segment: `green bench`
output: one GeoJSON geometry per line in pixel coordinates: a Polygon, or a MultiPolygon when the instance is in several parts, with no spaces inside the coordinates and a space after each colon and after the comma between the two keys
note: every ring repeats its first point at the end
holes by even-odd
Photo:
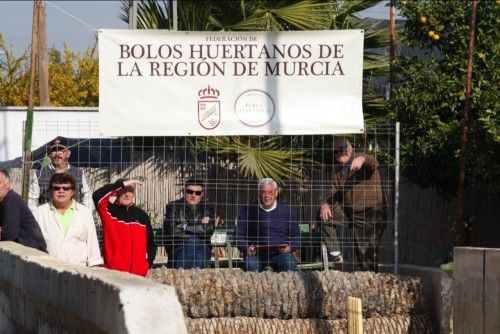
{"type": "Polygon", "coordinates": [[[321,233],[317,231],[313,231],[310,224],[300,224],[301,244],[301,262],[297,264],[297,270],[309,270],[328,269],[329,267],[326,245],[322,241],[321,233]],[[320,261],[316,260],[320,257],[320,261]]]}

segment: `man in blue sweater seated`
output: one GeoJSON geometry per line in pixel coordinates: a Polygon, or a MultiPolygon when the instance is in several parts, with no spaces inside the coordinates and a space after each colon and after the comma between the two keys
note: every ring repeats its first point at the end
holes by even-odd
{"type": "Polygon", "coordinates": [[[265,178],[258,181],[259,197],[259,201],[254,202],[240,209],[238,217],[235,238],[238,249],[244,254],[246,271],[261,271],[265,265],[270,265],[276,272],[287,271],[295,271],[297,264],[293,252],[298,251],[300,247],[300,231],[298,222],[295,212],[289,205],[277,200],[278,192],[278,187],[276,182],[270,178],[265,178]]]}

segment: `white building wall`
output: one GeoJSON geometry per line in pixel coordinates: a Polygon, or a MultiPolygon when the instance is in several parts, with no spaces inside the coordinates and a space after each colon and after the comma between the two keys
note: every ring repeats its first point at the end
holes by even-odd
{"type": "MultiPolygon", "coordinates": [[[[98,108],[66,107],[36,107],[34,114],[32,144],[32,150],[35,150],[57,136],[76,138],[101,138],[98,120],[98,108]]],[[[10,160],[22,156],[23,148],[23,128],[27,113],[27,107],[2,107],[0,110],[0,161],[10,160]]]]}

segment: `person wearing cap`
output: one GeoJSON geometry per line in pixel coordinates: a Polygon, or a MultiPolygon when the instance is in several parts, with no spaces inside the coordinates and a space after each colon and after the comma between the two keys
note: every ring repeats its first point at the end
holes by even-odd
{"type": "Polygon", "coordinates": [[[289,271],[295,271],[297,266],[295,254],[300,249],[300,229],[296,214],[290,205],[277,200],[279,190],[276,181],[270,178],[264,178],[258,181],[259,200],[243,207],[239,211],[235,236],[236,246],[244,255],[246,271],[262,271],[265,265],[270,265],[276,272],[289,271]]]}
{"type": "Polygon", "coordinates": [[[37,207],[33,213],[39,225],[47,245],[47,250],[50,255],[60,260],[66,261],[75,264],[88,267],[102,265],[102,260],[94,221],[91,210],[76,202],[73,198],[75,192],[76,182],[72,176],[68,174],[58,173],[52,176],[49,182],[49,189],[52,200],[47,203],[37,207]]]}
{"type": "Polygon", "coordinates": [[[335,163],[334,168],[332,192],[321,205],[319,212],[322,235],[332,262],[341,262],[343,258],[338,237],[342,234],[343,228],[349,227],[353,229],[356,263],[358,269],[376,271],[378,262],[378,253],[382,234],[386,226],[386,204],[385,193],[382,185],[379,164],[376,158],[368,154],[355,152],[351,143],[345,138],[335,138],[333,145],[335,163]]]}
{"type": "Polygon", "coordinates": [[[216,206],[205,201],[204,194],[205,183],[199,179],[193,178],[186,181],[184,188],[184,197],[171,202],[166,205],[163,225],[169,260],[172,259],[173,267],[177,269],[207,268],[211,257],[210,239],[215,229],[215,223],[217,219],[216,206]]]}
{"type": "Polygon", "coordinates": [[[153,263],[156,256],[156,247],[154,241],[154,234],[149,217],[145,211],[135,205],[135,186],[143,184],[139,181],[134,179],[125,180],[121,179],[114,183],[108,184],[96,190],[93,194],[93,200],[99,214],[103,228],[104,250],[104,264],[106,268],[130,273],[142,276],[146,276],[153,263]]]}
{"type": "Polygon", "coordinates": [[[91,192],[82,169],[71,165],[68,162],[71,153],[66,139],[62,137],[57,137],[50,143],[50,147],[48,155],[51,161],[49,165],[33,171],[31,174],[28,198],[28,206],[33,211],[38,206],[50,202],[51,198],[50,196],[49,181],[54,174],[61,173],[65,173],[71,175],[76,181],[76,185],[74,199],[79,203],[92,210],[91,192]]]}
{"type": "Polygon", "coordinates": [[[11,241],[46,252],[46,244],[39,226],[36,221],[32,213],[20,195],[14,192],[11,188],[11,184],[8,170],[0,169],[0,241],[11,241]]]}

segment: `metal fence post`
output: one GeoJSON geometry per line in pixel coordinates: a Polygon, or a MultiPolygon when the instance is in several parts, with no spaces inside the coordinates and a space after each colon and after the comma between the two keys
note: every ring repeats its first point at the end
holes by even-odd
{"type": "Polygon", "coordinates": [[[395,193],[394,198],[394,274],[398,274],[399,270],[399,245],[398,241],[399,235],[399,217],[398,213],[399,203],[399,187],[400,149],[400,123],[396,121],[395,144],[395,172],[394,179],[395,177],[394,188],[395,186],[394,193],[395,193]]]}

